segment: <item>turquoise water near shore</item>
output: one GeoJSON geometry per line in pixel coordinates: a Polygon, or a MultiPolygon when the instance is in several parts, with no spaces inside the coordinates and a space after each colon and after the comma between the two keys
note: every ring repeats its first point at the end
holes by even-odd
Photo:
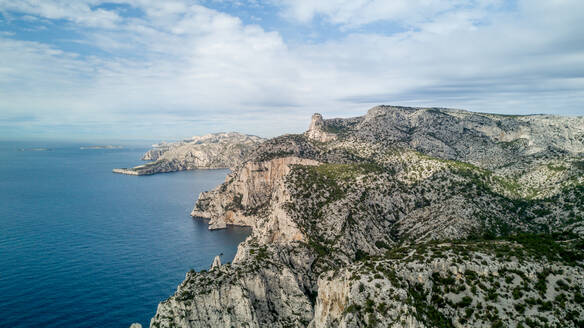
{"type": "Polygon", "coordinates": [[[228,170],[207,170],[180,172],[147,176],[127,176],[110,173],[112,168],[137,165],[148,144],[117,149],[79,149],[80,144],[42,144],[3,142],[0,146],[0,314],[0,327],[128,327],[134,321],[147,327],[158,303],[172,294],[189,269],[201,270],[209,267],[214,256],[223,253],[223,262],[232,260],[237,246],[250,232],[249,228],[233,227],[219,231],[208,231],[206,221],[191,218],[189,214],[199,193],[213,188],[224,180],[228,170]],[[49,151],[19,151],[19,148],[46,147],[49,151]]]}

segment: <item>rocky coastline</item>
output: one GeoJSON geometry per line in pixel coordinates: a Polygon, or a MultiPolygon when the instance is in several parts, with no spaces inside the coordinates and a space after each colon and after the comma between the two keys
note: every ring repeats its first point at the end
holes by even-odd
{"type": "Polygon", "coordinates": [[[217,259],[209,271],[189,272],[173,296],[160,303],[149,327],[436,327],[526,327],[547,326],[580,327],[584,321],[584,118],[541,115],[506,116],[447,109],[376,106],[360,117],[326,120],[316,113],[304,135],[285,135],[262,142],[237,165],[220,186],[199,196],[191,215],[209,219],[209,229],[221,229],[230,224],[251,226],[252,234],[240,245],[232,263],[221,264],[217,259]]]}

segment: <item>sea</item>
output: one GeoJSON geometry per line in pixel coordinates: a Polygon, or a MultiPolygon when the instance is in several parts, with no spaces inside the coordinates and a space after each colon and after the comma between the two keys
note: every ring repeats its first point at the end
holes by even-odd
{"type": "Polygon", "coordinates": [[[113,168],[134,166],[142,163],[139,158],[149,147],[148,143],[135,142],[120,149],[80,149],[85,143],[0,142],[0,327],[129,327],[134,321],[148,327],[159,303],[172,295],[190,269],[200,270],[209,268],[215,256],[222,254],[222,263],[233,260],[238,244],[250,234],[250,228],[236,227],[210,232],[206,220],[192,218],[189,214],[199,193],[213,188],[224,180],[229,170],[198,170],[159,174],[150,176],[128,176],[111,173],[113,168]]]}

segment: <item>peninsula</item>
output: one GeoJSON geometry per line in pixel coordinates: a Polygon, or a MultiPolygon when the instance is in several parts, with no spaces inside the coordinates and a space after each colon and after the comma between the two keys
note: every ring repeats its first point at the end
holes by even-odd
{"type": "Polygon", "coordinates": [[[112,169],[114,173],[133,175],[149,175],[159,173],[179,171],[183,170],[204,169],[233,168],[240,164],[247,155],[252,152],[254,148],[265,140],[261,137],[233,132],[228,133],[221,133],[209,134],[202,136],[196,136],[189,139],[173,143],[163,143],[155,145],[152,149],[145,153],[142,159],[152,161],[148,163],[131,168],[120,168],[112,169]]]}

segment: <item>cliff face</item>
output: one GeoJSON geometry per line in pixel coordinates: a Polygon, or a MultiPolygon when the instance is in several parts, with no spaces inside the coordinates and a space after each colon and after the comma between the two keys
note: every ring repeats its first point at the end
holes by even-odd
{"type": "Polygon", "coordinates": [[[189,273],[175,295],[160,305],[150,327],[274,326],[349,327],[375,326],[379,321],[396,327],[479,326],[503,325],[511,327],[549,322],[573,328],[584,321],[582,280],[584,221],[584,119],[543,116],[502,116],[453,110],[375,106],[363,117],[326,120],[316,114],[304,135],[286,135],[263,142],[218,188],[200,195],[191,215],[210,219],[210,229],[222,228],[229,224],[253,226],[252,235],[240,245],[233,263],[215,267],[208,272],[189,273]]]}
{"type": "Polygon", "coordinates": [[[232,132],[230,133],[219,133],[206,135],[175,143],[162,143],[143,155],[142,160],[152,160],[152,162],[132,168],[114,169],[113,172],[117,173],[133,175],[145,175],[183,170],[225,168],[233,168],[242,163],[255,147],[265,140],[259,137],[232,132]]]}
{"type": "Polygon", "coordinates": [[[250,271],[240,271],[229,265],[214,268],[204,275],[192,273],[187,273],[185,280],[179,287],[175,296],[161,303],[158,308],[156,316],[152,321],[151,327],[264,327],[268,326],[285,327],[306,326],[312,318],[312,305],[299,285],[293,273],[285,267],[281,269],[269,264],[259,267],[248,267],[250,271]]]}
{"type": "Polygon", "coordinates": [[[277,209],[270,207],[272,198],[276,199],[274,204],[280,204],[286,201],[288,194],[283,185],[283,178],[289,173],[291,165],[318,165],[317,161],[292,157],[283,157],[261,162],[247,162],[234,174],[230,174],[226,179],[225,183],[210,192],[201,193],[199,200],[190,215],[210,219],[210,229],[216,229],[225,228],[226,224],[254,226],[260,221],[260,217],[272,212],[272,216],[277,209]]]}

